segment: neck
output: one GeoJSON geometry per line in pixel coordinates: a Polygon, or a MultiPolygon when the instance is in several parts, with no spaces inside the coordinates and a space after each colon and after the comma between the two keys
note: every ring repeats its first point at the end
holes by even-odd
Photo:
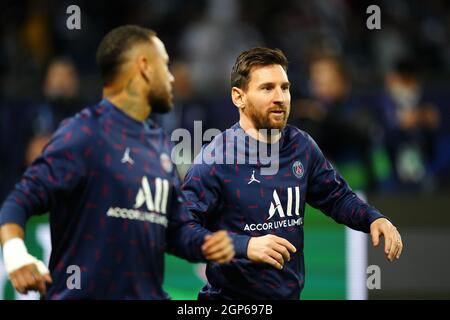
{"type": "Polygon", "coordinates": [[[266,143],[276,143],[281,137],[281,130],[272,129],[258,130],[251,119],[249,119],[246,115],[241,112],[239,123],[241,127],[248,135],[257,140],[266,143]],[[276,132],[272,135],[272,130],[276,132]]]}
{"type": "Polygon", "coordinates": [[[147,99],[134,88],[132,86],[132,82],[131,80],[125,85],[115,85],[105,86],[103,89],[103,97],[107,99],[127,115],[132,118],[138,121],[142,122],[146,120],[149,116],[151,112],[151,107],[148,102],[147,99]]]}

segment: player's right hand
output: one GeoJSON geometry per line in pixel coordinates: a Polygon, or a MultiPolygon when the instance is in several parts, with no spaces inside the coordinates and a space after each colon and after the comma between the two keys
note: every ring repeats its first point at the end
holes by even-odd
{"type": "MultiPolygon", "coordinates": [[[[51,283],[52,281],[49,271],[42,261],[29,254],[23,239],[23,231],[18,232],[15,230],[18,236],[10,238],[3,242],[3,259],[6,270],[14,288],[20,293],[25,295],[29,291],[39,291],[42,295],[46,295],[46,282],[51,283]]],[[[4,228],[18,228],[17,226],[7,224],[2,226],[1,231],[7,233],[4,228]]]]}
{"type": "Polygon", "coordinates": [[[251,261],[258,262],[266,263],[278,269],[282,269],[285,261],[291,261],[290,252],[295,253],[296,249],[290,242],[283,238],[273,235],[264,235],[266,236],[254,237],[250,238],[248,245],[247,252],[247,256],[251,261]]]}
{"type": "Polygon", "coordinates": [[[13,286],[18,292],[22,294],[26,294],[30,291],[38,291],[41,295],[45,296],[46,292],[46,283],[52,283],[51,277],[49,273],[40,274],[37,264],[39,262],[28,264],[10,273],[9,276],[13,286]]]}
{"type": "Polygon", "coordinates": [[[234,246],[231,238],[226,231],[222,230],[214,233],[210,235],[205,235],[205,241],[202,247],[203,254],[207,260],[215,262],[222,264],[230,262],[234,258],[235,254],[234,246]]]}

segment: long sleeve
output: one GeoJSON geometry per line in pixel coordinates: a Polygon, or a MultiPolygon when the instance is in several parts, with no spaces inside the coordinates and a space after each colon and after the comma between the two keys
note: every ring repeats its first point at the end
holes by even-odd
{"type": "MultiPolygon", "coordinates": [[[[208,219],[208,215],[213,215],[220,210],[221,205],[221,187],[216,176],[214,174],[214,165],[198,164],[194,164],[188,171],[183,186],[183,193],[187,200],[186,204],[193,217],[195,218],[199,225],[204,226],[211,230],[216,230],[219,228],[212,223],[208,224],[208,221],[214,221],[214,219],[208,219]]],[[[247,258],[247,248],[250,237],[246,235],[229,232],[229,235],[232,239],[237,258],[247,258]]]]}
{"type": "Polygon", "coordinates": [[[186,199],[181,191],[181,187],[178,180],[173,188],[173,195],[171,198],[171,206],[166,240],[168,252],[192,262],[206,262],[201,249],[206,235],[211,233],[200,225],[197,220],[194,219],[191,213],[186,206],[186,199]]]}
{"type": "Polygon", "coordinates": [[[305,201],[314,207],[319,209],[339,223],[344,224],[350,228],[368,233],[370,230],[370,225],[374,220],[385,217],[379,211],[369,205],[358,197],[351,189],[345,181],[325,157],[313,139],[309,136],[310,146],[309,152],[311,159],[310,174],[308,182],[308,189],[305,201]]]}
{"type": "Polygon", "coordinates": [[[63,201],[65,197],[69,197],[71,192],[75,190],[86,173],[86,162],[92,154],[89,150],[89,142],[91,138],[92,132],[82,125],[83,120],[77,119],[73,119],[57,131],[42,153],[26,171],[23,175],[20,181],[6,199],[0,211],[0,225],[8,223],[15,223],[25,227],[26,222],[29,217],[49,212],[57,201],[63,201]]]}

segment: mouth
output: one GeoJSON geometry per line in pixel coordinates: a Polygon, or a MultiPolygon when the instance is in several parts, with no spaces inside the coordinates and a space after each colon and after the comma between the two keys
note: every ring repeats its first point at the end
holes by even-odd
{"type": "Polygon", "coordinates": [[[284,115],[285,113],[285,111],[283,110],[274,110],[270,111],[271,114],[280,115],[284,115]]]}

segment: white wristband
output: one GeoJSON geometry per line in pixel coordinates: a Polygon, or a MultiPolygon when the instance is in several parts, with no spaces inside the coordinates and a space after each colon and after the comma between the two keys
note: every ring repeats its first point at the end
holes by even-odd
{"type": "Polygon", "coordinates": [[[27,249],[24,242],[21,238],[14,238],[5,242],[3,246],[3,256],[6,272],[9,274],[17,270],[26,265],[34,263],[37,267],[40,274],[50,273],[43,263],[28,253],[27,249]]]}
{"type": "Polygon", "coordinates": [[[51,273],[50,272],[43,262],[33,257],[35,259],[35,263],[37,267],[38,271],[41,275],[47,274],[51,273]]]}

